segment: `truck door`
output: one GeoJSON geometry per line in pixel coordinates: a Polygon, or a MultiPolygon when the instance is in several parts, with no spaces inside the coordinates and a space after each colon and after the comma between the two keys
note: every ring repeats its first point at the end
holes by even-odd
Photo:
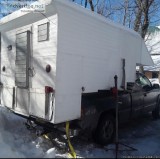
{"type": "Polygon", "coordinates": [[[147,112],[151,111],[155,107],[157,99],[155,98],[157,98],[156,93],[157,95],[156,89],[155,91],[152,87],[152,85],[148,78],[144,75],[140,74],[139,77],[143,90],[144,94],[143,92],[144,96],[144,100],[143,111],[144,113],[147,112]]]}
{"type": "Polygon", "coordinates": [[[147,112],[151,111],[155,108],[157,99],[156,100],[157,96],[156,94],[158,93],[153,90],[152,91],[152,87],[151,90],[147,91],[144,92],[144,111],[143,109],[144,113],[147,112]]]}
{"type": "Polygon", "coordinates": [[[143,111],[144,97],[144,93],[141,86],[136,83],[135,84],[132,91],[131,96],[132,100],[131,107],[131,111],[132,117],[136,117],[137,116],[143,111]]]}
{"type": "Polygon", "coordinates": [[[22,113],[23,114],[28,114],[29,110],[29,76],[30,56],[31,52],[30,43],[31,34],[30,31],[26,30],[26,31],[16,34],[16,50],[15,67],[15,87],[16,85],[15,92],[15,110],[22,113]]]}

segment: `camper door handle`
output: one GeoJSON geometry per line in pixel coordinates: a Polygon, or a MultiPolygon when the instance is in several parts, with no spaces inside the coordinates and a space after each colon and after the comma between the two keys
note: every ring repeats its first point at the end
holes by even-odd
{"type": "Polygon", "coordinates": [[[31,77],[33,77],[36,73],[33,66],[32,68],[30,67],[28,67],[29,75],[31,77]]]}

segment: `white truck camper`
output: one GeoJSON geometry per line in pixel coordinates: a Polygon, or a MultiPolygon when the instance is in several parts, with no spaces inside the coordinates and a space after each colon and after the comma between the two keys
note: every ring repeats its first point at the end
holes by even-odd
{"type": "Polygon", "coordinates": [[[122,68],[122,59],[125,59],[125,85],[129,82],[134,82],[136,77],[136,64],[148,65],[152,65],[153,63],[143,40],[137,33],[127,28],[113,22],[80,6],[66,0],[52,0],[46,7],[46,13],[39,13],[23,12],[20,10],[16,11],[0,20],[0,43],[1,69],[0,73],[1,77],[1,105],[7,107],[16,113],[27,117],[31,116],[55,124],[81,118],[81,100],[82,94],[96,92],[101,89],[109,89],[114,86],[114,76],[118,75],[118,89],[122,89],[121,85],[123,77],[122,68]]]}

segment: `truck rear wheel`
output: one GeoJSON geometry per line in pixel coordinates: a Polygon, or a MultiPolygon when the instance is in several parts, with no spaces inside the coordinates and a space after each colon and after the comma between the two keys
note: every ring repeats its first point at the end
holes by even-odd
{"type": "Polygon", "coordinates": [[[156,119],[160,118],[160,99],[158,99],[156,106],[156,108],[152,111],[152,115],[154,119],[156,119]]]}
{"type": "Polygon", "coordinates": [[[95,134],[95,138],[96,142],[102,145],[108,144],[112,142],[115,134],[115,121],[113,116],[107,114],[103,116],[100,120],[97,127],[95,134]]]}

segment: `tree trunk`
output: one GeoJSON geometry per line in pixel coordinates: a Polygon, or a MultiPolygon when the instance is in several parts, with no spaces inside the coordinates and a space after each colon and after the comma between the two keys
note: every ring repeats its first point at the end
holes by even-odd
{"type": "Polygon", "coordinates": [[[125,0],[124,12],[123,23],[124,27],[126,25],[126,21],[128,16],[128,10],[129,4],[128,0],[125,0]]]}
{"type": "MultiPolygon", "coordinates": [[[[136,14],[136,17],[134,25],[134,30],[138,32],[140,29],[141,31],[140,30],[141,34],[141,36],[144,40],[147,33],[150,21],[149,23],[149,11],[151,6],[154,1],[155,0],[135,0],[137,7],[138,10],[136,14]]],[[[144,73],[144,69],[143,66],[140,66],[139,68],[139,72],[144,73]]]]}
{"type": "Polygon", "coordinates": [[[90,8],[91,6],[91,11],[94,11],[94,7],[93,2],[92,0],[89,0],[90,8]]]}
{"type": "Polygon", "coordinates": [[[137,6],[137,10],[138,10],[136,14],[136,18],[134,24],[134,29],[137,33],[139,31],[141,24],[142,14],[141,1],[142,0],[135,0],[135,2],[137,6]]]}

